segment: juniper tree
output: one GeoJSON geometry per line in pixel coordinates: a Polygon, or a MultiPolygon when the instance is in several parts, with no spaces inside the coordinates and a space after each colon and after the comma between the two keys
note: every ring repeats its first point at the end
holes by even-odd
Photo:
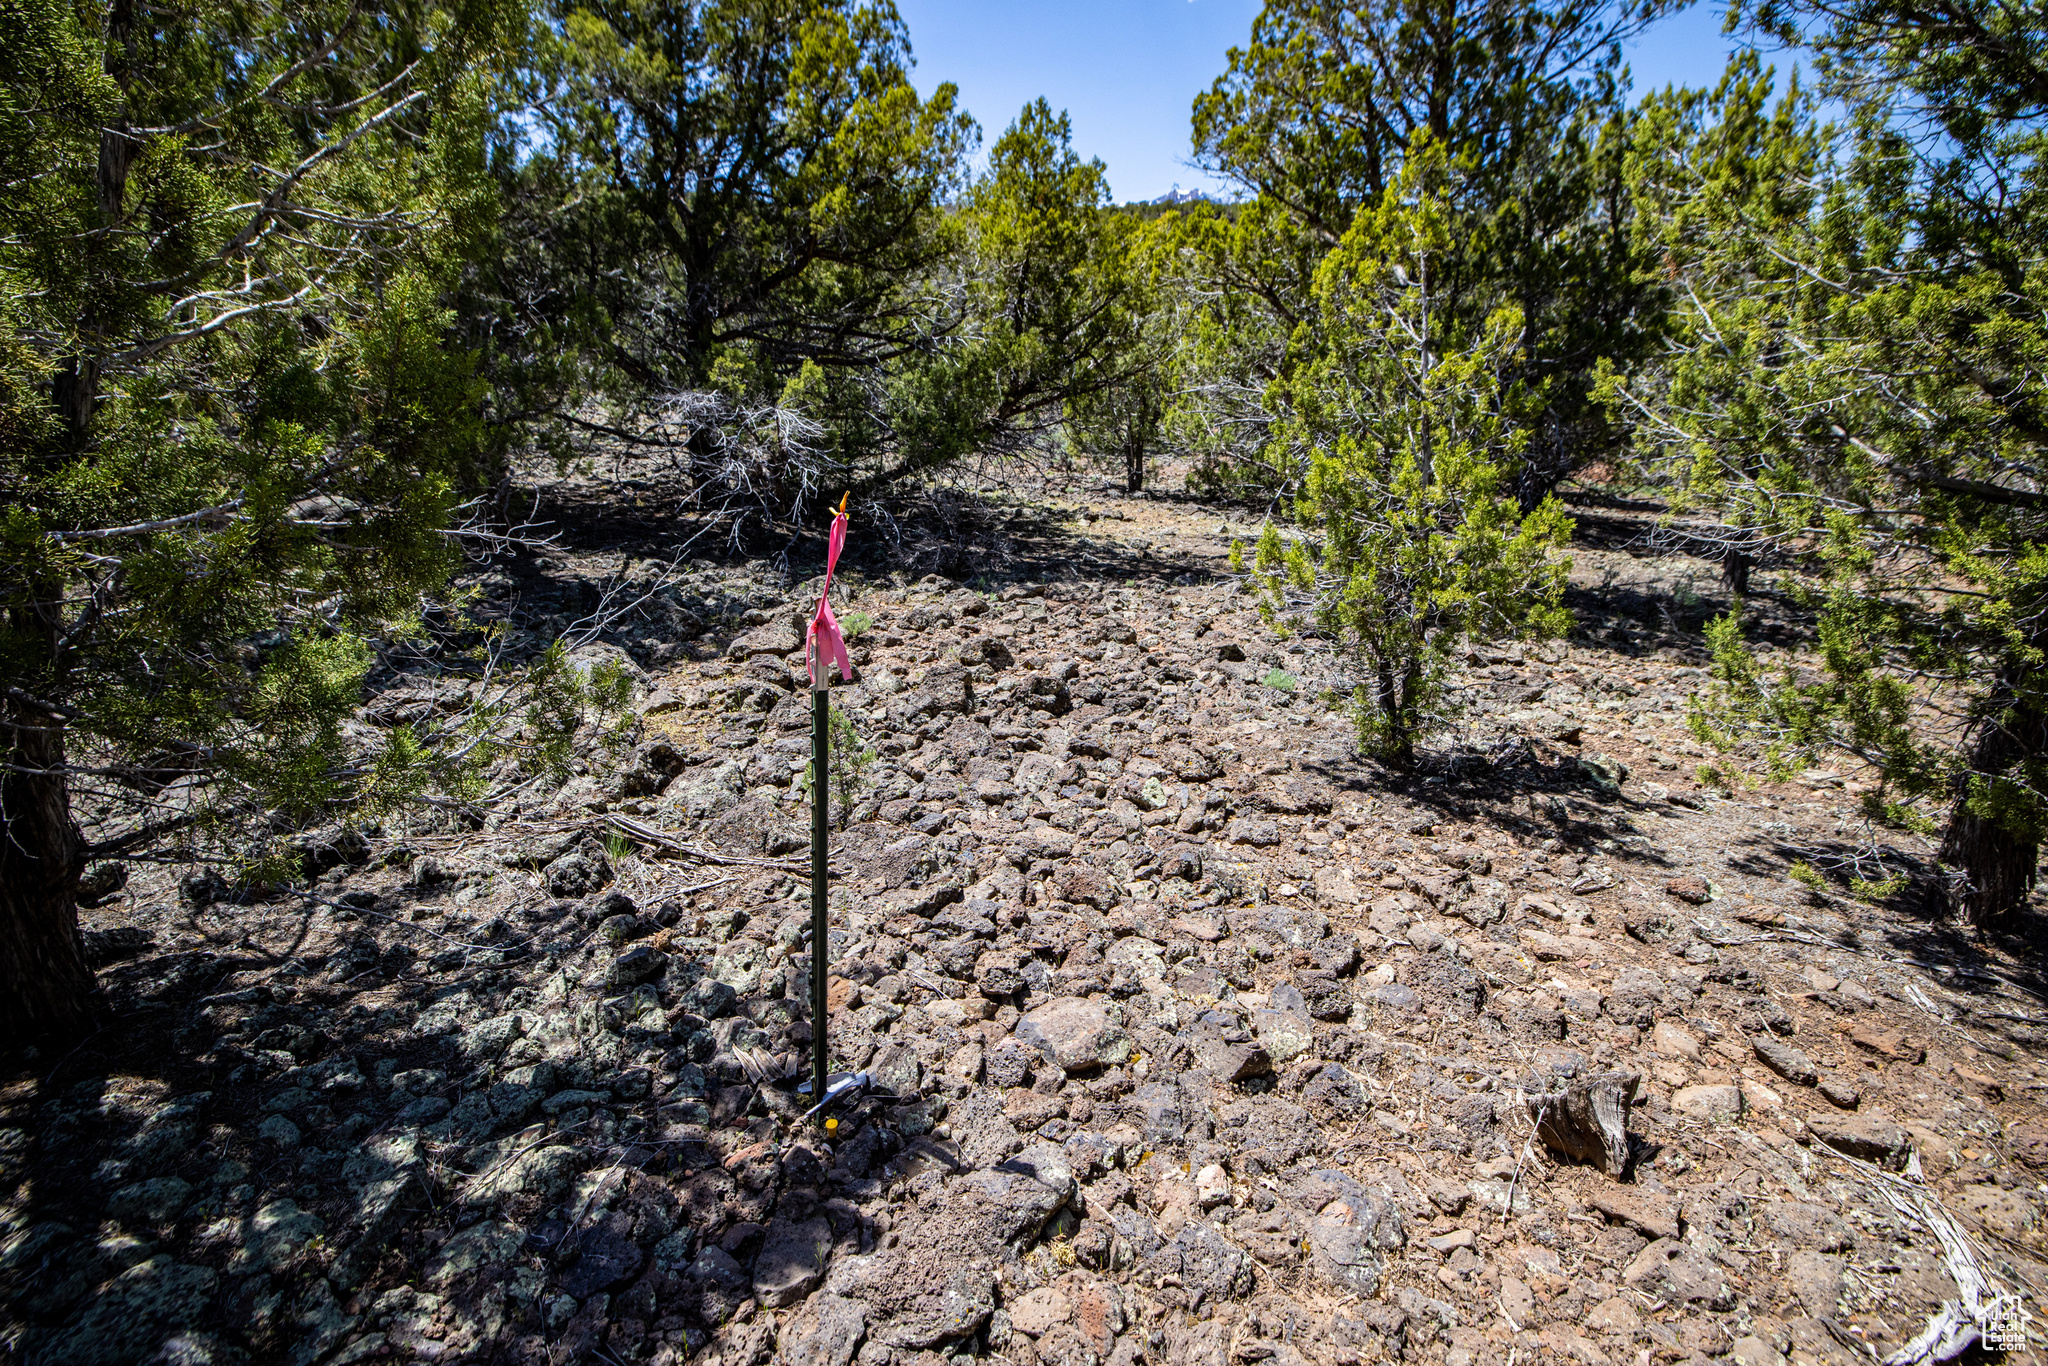
{"type": "MultiPolygon", "coordinates": [[[[1570,521],[1553,498],[1524,515],[1513,493],[1514,475],[1528,448],[1533,398],[1504,377],[1514,368],[1525,321],[1512,306],[1496,310],[1472,345],[1455,345],[1438,270],[1453,250],[1454,219],[1443,187],[1453,174],[1443,150],[1422,135],[1378,205],[1363,212],[1317,269],[1314,302],[1322,323],[1307,358],[1288,382],[1287,420],[1274,426],[1272,462],[1304,466],[1307,472],[1293,510],[1305,534],[1290,544],[1269,524],[1248,564],[1268,619],[1287,626],[1311,623],[1354,663],[1358,674],[1351,700],[1362,750],[1402,767],[1414,762],[1416,741],[1444,716],[1444,685],[1457,653],[1475,639],[1556,635],[1568,622],[1560,603],[1569,564],[1553,553],[1569,539],[1570,521]]],[[[1247,568],[1241,546],[1232,559],[1247,568]]]]}
{"type": "Polygon", "coordinates": [[[1772,108],[1769,76],[1751,56],[1738,59],[1715,94],[1672,94],[1647,111],[1630,171],[1645,211],[1639,230],[1676,279],[1672,360],[1618,382],[1614,393],[1635,415],[1640,443],[1668,451],[1689,501],[1795,569],[1785,589],[1817,618],[1820,667],[1767,674],[1742,639],[1740,607],[1710,632],[1720,683],[1699,716],[1702,733],[1726,743],[1753,737],[1779,770],[1842,751],[1873,762],[1884,781],[1866,800],[1877,819],[1939,832],[1949,900],[1971,922],[2010,926],[2034,883],[2048,810],[2048,428],[2048,219],[2040,174],[2048,100],[2048,37],[2031,14],[1969,0],[1936,13],[1889,3],[1760,6],[1750,15],[1783,41],[1815,44],[1824,93],[1841,99],[1846,121],[1822,126],[1814,97],[1793,87],[1772,108]]]}
{"type": "Polygon", "coordinates": [[[1187,232],[1182,215],[1171,212],[1150,218],[1127,213],[1099,216],[1101,277],[1116,299],[1111,319],[1117,367],[1096,385],[1080,387],[1069,397],[1066,410],[1067,430],[1076,445],[1121,467],[1126,490],[1135,493],[1145,488],[1150,460],[1166,445],[1166,419],[1174,398],[1172,356],[1190,312],[1186,295],[1178,286],[1178,261],[1187,232]]]}
{"type": "Polygon", "coordinates": [[[514,18],[481,3],[454,9],[306,0],[166,7],[143,0],[21,0],[0,10],[0,613],[0,1035],[80,1031],[93,1014],[93,980],[81,955],[74,897],[87,860],[145,852],[157,839],[239,810],[315,820],[334,802],[360,797],[377,771],[417,784],[406,745],[366,756],[343,743],[370,656],[364,633],[402,629],[451,570],[449,527],[462,479],[489,455],[471,361],[445,344],[444,282],[493,205],[483,154],[489,108],[488,59],[514,18]],[[150,797],[155,814],[125,828],[80,827],[77,797],[92,792],[150,797]]]}
{"type": "Polygon", "coordinates": [[[667,0],[646,4],[554,4],[529,66],[533,137],[526,158],[503,166],[509,217],[503,257],[475,278],[480,328],[513,413],[538,426],[588,430],[678,459],[692,476],[696,506],[793,518],[827,492],[870,490],[975,455],[1001,455],[1048,441],[1069,398],[1095,391],[1121,374],[1116,339],[1127,334],[1103,167],[1074,155],[1067,120],[1040,100],[1027,105],[991,147],[986,173],[974,175],[968,159],[981,134],[945,82],[922,95],[912,83],[909,35],[892,5],[841,0],[667,0]]]}
{"type": "Polygon", "coordinates": [[[1417,135],[1442,149],[1460,173],[1443,191],[1456,231],[1438,266],[1441,317],[1465,343],[1477,340],[1498,307],[1515,306],[1525,319],[1512,377],[1542,398],[1514,477],[1525,508],[1585,461],[1614,452],[1621,433],[1590,397],[1599,360],[1636,357],[1654,344],[1659,305],[1634,256],[1621,160],[1627,121],[1621,43],[1671,6],[1657,0],[1612,5],[1595,0],[1272,0],[1259,12],[1247,44],[1230,52],[1228,70],[1194,103],[1194,142],[1203,162],[1253,197],[1238,213],[1209,216],[1188,257],[1189,289],[1202,306],[1183,358],[1175,430],[1201,457],[1198,476],[1219,487],[1293,491],[1303,470],[1270,464],[1269,428],[1316,325],[1314,274],[1323,255],[1395,184],[1417,135]]]}
{"type": "MultiPolygon", "coordinates": [[[[660,0],[652,4],[548,4],[523,71],[529,83],[524,154],[503,164],[508,226],[502,254],[479,273],[480,312],[513,410],[547,436],[550,423],[659,446],[669,439],[648,416],[680,392],[724,395],[724,416],[783,402],[806,412],[857,410],[873,396],[863,382],[875,366],[943,328],[944,295],[930,277],[957,244],[942,206],[963,189],[973,127],[947,84],[922,97],[910,83],[907,33],[892,7],[841,0],[660,0]]],[[[703,476],[718,469],[702,422],[688,421],[678,442],[703,476]]],[[[837,436],[862,451],[869,435],[855,425],[837,436]]],[[[755,477],[783,480],[770,450],[755,477]]],[[[775,487],[768,500],[790,508],[790,490],[775,487]]]]}

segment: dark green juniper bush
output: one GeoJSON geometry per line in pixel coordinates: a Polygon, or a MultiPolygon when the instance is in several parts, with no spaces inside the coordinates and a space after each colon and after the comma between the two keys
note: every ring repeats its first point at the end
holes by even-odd
{"type": "Polygon", "coordinates": [[[1450,242],[1434,263],[1434,328],[1455,349],[1478,344],[1501,307],[1520,310],[1523,330],[1503,381],[1524,386],[1534,407],[1508,489],[1528,508],[1581,465],[1620,453],[1626,432],[1592,398],[1599,362],[1653,356],[1662,312],[1650,265],[1627,231],[1632,215],[1621,163],[1630,119],[1620,45],[1671,7],[1662,0],[1440,0],[1390,5],[1341,0],[1272,0],[1255,19],[1248,44],[1230,50],[1228,69],[1193,106],[1197,157],[1249,197],[1229,213],[1201,211],[1188,218],[1184,266],[1188,313],[1170,428],[1199,458],[1197,481],[1215,489],[1295,493],[1308,472],[1307,451],[1271,440],[1272,429],[1287,422],[1295,372],[1312,361],[1324,323],[1317,271],[1359,217],[1386,203],[1416,146],[1437,148],[1455,171],[1437,189],[1451,224],[1450,242]]]}
{"type": "MultiPolygon", "coordinates": [[[[351,741],[348,730],[379,643],[419,633],[422,602],[443,592],[461,551],[462,489],[496,458],[473,359],[447,343],[449,285],[495,202],[484,153],[494,55],[521,30],[522,16],[485,5],[379,12],[348,2],[162,9],[131,0],[98,6],[31,3],[0,8],[0,315],[0,728],[0,1034],[78,1033],[94,1012],[93,980],[82,957],[73,898],[88,860],[145,853],[166,836],[201,836],[263,864],[270,834],[427,793],[473,799],[500,746],[511,695],[488,673],[473,704],[442,723],[351,741]]],[[[535,758],[563,757],[542,735],[584,707],[591,689],[550,655],[526,695],[535,758]]]]}
{"type": "Polygon", "coordinates": [[[593,432],[675,460],[690,474],[692,507],[743,519],[765,514],[799,523],[828,489],[863,492],[961,460],[1040,449],[1055,434],[1069,400],[1096,393],[1156,363],[1151,353],[1128,353],[1130,276],[1102,165],[1074,154],[1067,119],[1038,99],[992,145],[984,175],[968,165],[980,132],[947,83],[922,96],[911,83],[908,33],[892,7],[841,0],[661,0],[657,4],[547,4],[526,70],[533,132],[506,183],[504,248],[473,283],[497,372],[539,438],[564,449],[593,432]]]}
{"type": "Polygon", "coordinates": [[[1249,558],[1236,546],[1232,562],[1249,571],[1268,620],[1285,630],[1309,624],[1331,640],[1358,673],[1351,699],[1362,750],[1402,767],[1413,763],[1417,740],[1444,717],[1444,685],[1456,655],[1474,638],[1554,636],[1569,623],[1560,601],[1570,563],[1554,553],[1568,540],[1571,523],[1553,498],[1525,514],[1510,490],[1527,448],[1534,407],[1523,388],[1503,378],[1513,370],[1524,331],[1520,312],[1503,307],[1469,350],[1447,344],[1448,316],[1436,291],[1454,223],[1443,187],[1451,172],[1443,153],[1419,138],[1392,190],[1372,213],[1363,212],[1318,269],[1315,300],[1323,323],[1319,343],[1289,381],[1285,419],[1273,428],[1274,444],[1307,453],[1307,475],[1293,509],[1308,538],[1285,542],[1270,524],[1249,558]]]}
{"type": "Polygon", "coordinates": [[[1770,75],[1751,54],[1736,58],[1717,92],[1669,92],[1646,103],[1629,157],[1641,237],[1673,274],[1670,360],[1616,382],[1612,394],[1635,423],[1640,449],[1668,461],[1689,510],[1718,519],[1728,544],[1791,566],[1785,590],[1818,620],[1819,669],[1768,670],[1745,643],[1740,606],[1709,630],[1719,683],[1699,709],[1699,733],[1726,745],[1753,738],[1779,773],[1842,751],[1872,762],[1884,781],[1866,800],[1877,821],[1940,833],[1939,859],[1952,905],[1979,926],[2010,927],[2033,887],[2048,810],[2048,488],[2041,395],[2048,336],[2048,223],[2039,176],[2048,96],[2048,36],[2036,18],[1991,4],[1965,3],[1935,17],[1906,5],[1826,6],[1760,5],[1739,15],[1780,39],[1812,44],[1824,93],[1843,101],[1845,123],[1822,125],[1816,95],[1791,82],[1773,106],[1770,75]]]}

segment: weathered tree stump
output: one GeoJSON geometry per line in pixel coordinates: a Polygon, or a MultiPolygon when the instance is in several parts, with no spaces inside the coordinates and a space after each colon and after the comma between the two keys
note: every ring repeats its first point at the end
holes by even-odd
{"type": "Polygon", "coordinates": [[[1635,1073],[1616,1071],[1574,1082],[1560,1090],[1529,1096],[1526,1102],[1540,1138],[1550,1148],[1574,1160],[1585,1162],[1618,1179],[1626,1167],[1630,1151],[1626,1123],[1629,1099],[1641,1079],[1635,1073]]]}

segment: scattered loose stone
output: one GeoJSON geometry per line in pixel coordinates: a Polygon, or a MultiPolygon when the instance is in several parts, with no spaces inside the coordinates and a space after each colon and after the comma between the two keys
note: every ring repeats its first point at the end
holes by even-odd
{"type": "Polygon", "coordinates": [[[1872,1110],[1849,1115],[1815,1114],[1807,1121],[1815,1139],[1833,1149],[1891,1170],[1903,1170],[1911,1151],[1911,1141],[1905,1130],[1883,1114],[1872,1110]]]}
{"type": "MultiPolygon", "coordinates": [[[[636,736],[616,751],[580,747],[570,783],[513,796],[476,831],[430,822],[306,863],[322,908],[256,973],[179,925],[219,901],[261,937],[270,904],[200,884],[143,941],[87,932],[112,990],[143,990],[184,1065],[99,1078],[68,1062],[61,1083],[0,1113],[0,1171],[72,1160],[50,1210],[0,1212],[0,1278],[19,1294],[23,1364],[273,1360],[291,1366],[397,1359],[715,1361],[731,1366],[957,1366],[984,1353],[1023,1366],[1412,1361],[1726,1359],[1740,1366],[1843,1366],[1831,1319],[1894,1351],[1938,1304],[1938,1249],[1816,1160],[1829,1147],[1898,1169],[1916,1149],[1956,1216],[2015,1256],[2038,1240],[2048,1132],[2027,1117],[2038,1032],[1971,1011],[1928,1033],[1961,989],[1839,935],[1839,909],[1723,859],[1754,823],[1751,804],[1691,793],[1682,706],[1700,680],[1683,661],[1572,640],[1553,651],[1474,645],[1441,783],[1392,784],[1358,760],[1354,733],[1308,700],[1342,689],[1326,640],[1274,641],[1239,596],[1214,583],[1011,582],[987,594],[944,579],[851,582],[860,677],[834,695],[874,756],[835,833],[826,1001],[835,1070],[868,1072],[875,1095],[799,1127],[812,1033],[809,921],[801,859],[810,698],[795,664],[803,586],[692,568],[688,595],[657,589],[644,614],[658,643],[593,644],[645,678],[636,736]],[[609,844],[608,812],[629,816],[707,858],[609,844]],[[1523,1148],[1525,1097],[1545,1148],[1608,1175],[1562,1172],[1523,1148]],[[1830,1102],[1815,1115],[1763,1069],[1830,1102]],[[1794,948],[1744,927],[1811,930],[1794,948]]],[[[400,673],[418,698],[467,696],[465,679],[400,673]]],[[[1802,792],[1757,795],[1809,831],[1802,792]]],[[[1136,520],[1176,516],[1174,503],[1117,501],[1136,520]]]]}
{"type": "Polygon", "coordinates": [[[1836,1074],[1821,1075],[1818,1084],[1819,1093],[1832,1104],[1844,1109],[1855,1109],[1860,1102],[1861,1092],[1852,1082],[1836,1074]]]}
{"type": "Polygon", "coordinates": [[[1781,1077],[1800,1085],[1813,1086],[1820,1080],[1818,1070],[1805,1054],[1770,1038],[1759,1037],[1751,1040],[1756,1056],[1781,1077]]]}

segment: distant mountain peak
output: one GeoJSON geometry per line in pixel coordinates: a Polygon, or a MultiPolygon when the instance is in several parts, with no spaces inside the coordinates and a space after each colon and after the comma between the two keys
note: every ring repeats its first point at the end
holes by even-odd
{"type": "Polygon", "coordinates": [[[1177,181],[1167,193],[1155,199],[1152,203],[1160,205],[1174,205],[1201,202],[1221,202],[1206,191],[1199,189],[1182,190],[1177,181]]]}

